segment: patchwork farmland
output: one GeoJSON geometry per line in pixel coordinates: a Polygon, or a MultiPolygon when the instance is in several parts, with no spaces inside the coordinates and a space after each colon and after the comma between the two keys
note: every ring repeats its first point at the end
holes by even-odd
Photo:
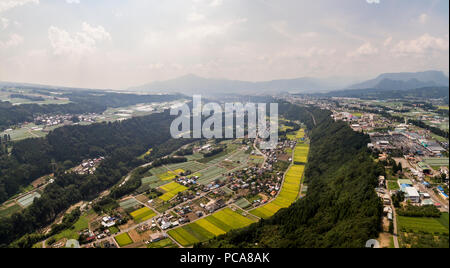
{"type": "Polygon", "coordinates": [[[168,234],[180,244],[185,247],[191,246],[196,243],[203,242],[230,231],[230,230],[243,228],[255,222],[255,221],[236,212],[229,208],[225,208],[207,217],[187,225],[169,231],[168,234]]]}
{"type": "MultiPolygon", "coordinates": [[[[261,218],[266,219],[272,216],[282,208],[286,208],[296,201],[300,193],[304,170],[308,155],[309,151],[309,145],[299,140],[294,150],[294,163],[285,174],[283,185],[276,199],[271,202],[267,204],[250,211],[250,213],[261,218]]],[[[304,139],[304,130],[300,129],[295,136],[300,139],[304,139]]]]}

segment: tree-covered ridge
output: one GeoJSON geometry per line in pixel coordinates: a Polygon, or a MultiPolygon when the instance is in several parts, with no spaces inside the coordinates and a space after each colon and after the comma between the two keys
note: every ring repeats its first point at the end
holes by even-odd
{"type": "MultiPolygon", "coordinates": [[[[378,176],[384,173],[383,167],[375,163],[365,148],[370,139],[366,136],[352,131],[345,123],[336,122],[325,116],[328,112],[312,109],[307,109],[308,114],[314,115],[316,123],[314,127],[311,119],[307,121],[310,132],[311,146],[309,158],[305,173],[308,190],[306,197],[299,200],[290,207],[280,211],[269,220],[263,220],[245,229],[230,233],[198,246],[203,247],[271,247],[281,248],[288,247],[363,247],[366,241],[377,237],[379,233],[382,205],[374,190],[377,184],[378,176]]],[[[305,112],[305,108],[298,108],[297,112],[305,112]]]]}
{"type": "MultiPolygon", "coordinates": [[[[111,156],[119,152],[123,154],[123,159],[134,157],[138,154],[155,145],[165,143],[170,137],[169,127],[172,117],[167,113],[135,118],[121,122],[94,124],[86,126],[67,126],[56,129],[44,138],[34,139],[28,139],[14,143],[11,156],[5,155],[0,155],[0,201],[5,201],[19,190],[20,186],[25,186],[41,176],[51,173],[55,170],[55,165],[64,168],[69,168],[77,164],[84,159],[102,156],[111,156]]],[[[152,154],[156,156],[161,155],[157,148],[152,154]]]]}

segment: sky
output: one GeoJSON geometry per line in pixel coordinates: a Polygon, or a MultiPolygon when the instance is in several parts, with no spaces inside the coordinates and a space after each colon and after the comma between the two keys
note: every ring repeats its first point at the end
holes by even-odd
{"type": "Polygon", "coordinates": [[[372,78],[381,73],[432,70],[449,71],[449,0],[208,0],[0,0],[0,81],[24,82],[77,87],[122,89],[154,81],[170,79],[189,74],[210,78],[222,78],[251,81],[304,77],[315,77],[319,78],[340,77],[363,79],[372,78]]]}

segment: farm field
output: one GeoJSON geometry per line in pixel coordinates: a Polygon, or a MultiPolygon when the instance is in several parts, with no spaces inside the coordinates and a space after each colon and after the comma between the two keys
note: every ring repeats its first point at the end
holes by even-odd
{"type": "Polygon", "coordinates": [[[15,204],[13,204],[6,206],[2,206],[0,209],[0,218],[3,218],[8,217],[15,213],[20,211],[22,208],[18,205],[14,203],[15,204]]]}
{"type": "Polygon", "coordinates": [[[194,161],[187,161],[189,162],[179,163],[175,164],[167,165],[168,168],[175,171],[180,169],[184,171],[190,170],[193,174],[194,173],[207,167],[207,165],[194,161]]]}
{"type": "Polygon", "coordinates": [[[34,192],[32,193],[27,195],[19,199],[18,200],[17,202],[23,207],[25,208],[29,206],[33,203],[34,199],[42,197],[41,196],[38,192],[34,192]]]}
{"type": "Polygon", "coordinates": [[[169,231],[168,234],[180,244],[185,247],[191,246],[196,243],[203,242],[225,233],[233,229],[237,229],[245,227],[255,222],[255,221],[243,216],[229,208],[225,208],[225,209],[217,212],[207,217],[190,224],[169,231]]]}
{"type": "Polygon", "coordinates": [[[398,181],[392,180],[388,180],[387,183],[388,181],[388,186],[389,190],[399,190],[400,188],[397,182],[398,181]]]}
{"type": "Polygon", "coordinates": [[[133,241],[129,235],[128,233],[124,233],[119,235],[114,238],[121,248],[122,247],[129,245],[133,243],[133,241]]]}
{"type": "Polygon", "coordinates": [[[444,214],[439,218],[430,218],[410,217],[398,216],[398,222],[400,231],[405,232],[417,233],[419,232],[435,234],[437,233],[444,234],[448,235],[449,231],[448,224],[448,213],[444,214]]]}
{"type": "Polygon", "coordinates": [[[129,198],[131,199],[128,199],[119,203],[119,206],[123,209],[128,212],[135,210],[133,209],[140,206],[140,203],[136,200],[133,198],[129,198]]]}
{"type": "Polygon", "coordinates": [[[294,163],[306,163],[309,151],[309,145],[305,144],[306,143],[299,142],[295,148],[294,151],[294,163]]]}
{"type": "Polygon", "coordinates": [[[168,181],[173,179],[176,178],[177,174],[171,171],[167,171],[167,172],[156,175],[159,178],[164,181],[168,181]]]}
{"type": "Polygon", "coordinates": [[[188,188],[175,182],[171,182],[171,183],[161,186],[160,189],[164,190],[166,192],[161,196],[158,198],[164,201],[169,201],[179,193],[184,191],[188,189],[188,188]]]}
{"type": "Polygon", "coordinates": [[[424,158],[423,161],[427,164],[431,166],[441,167],[444,166],[449,166],[449,158],[424,158]]]}
{"type": "Polygon", "coordinates": [[[72,239],[79,240],[79,234],[77,233],[88,228],[89,226],[89,217],[93,214],[89,214],[85,216],[81,216],[75,223],[73,227],[65,230],[53,236],[56,242],[64,238],[68,239],[72,239]]]}
{"type": "Polygon", "coordinates": [[[143,208],[137,210],[130,213],[136,223],[139,223],[144,222],[156,216],[156,214],[154,211],[147,207],[143,207],[143,208]]]}
{"type": "Polygon", "coordinates": [[[398,221],[401,247],[406,248],[449,248],[449,213],[443,213],[440,218],[425,218],[407,217],[399,216],[398,221]]]}
{"type": "MultiPolygon", "coordinates": [[[[250,211],[248,212],[261,218],[266,219],[272,216],[282,208],[286,208],[296,201],[299,195],[305,166],[295,163],[306,163],[309,150],[309,146],[303,143],[299,143],[295,148],[294,157],[294,163],[289,169],[285,175],[284,182],[280,191],[276,199],[271,202],[267,204],[250,211]]],[[[296,136],[303,138],[304,134],[303,130],[299,130],[296,136]]]]}
{"type": "Polygon", "coordinates": [[[219,167],[215,166],[213,166],[201,171],[200,178],[199,177],[198,183],[205,185],[209,184],[210,183],[215,180],[215,178],[220,176],[222,174],[227,172],[228,171],[224,168],[219,167]]]}
{"type": "Polygon", "coordinates": [[[240,199],[235,202],[235,203],[237,206],[243,209],[247,208],[251,206],[251,204],[247,199],[243,198],[240,199]]]}
{"type": "Polygon", "coordinates": [[[178,248],[178,247],[170,238],[166,238],[157,242],[151,243],[147,245],[147,248],[178,248]]]}

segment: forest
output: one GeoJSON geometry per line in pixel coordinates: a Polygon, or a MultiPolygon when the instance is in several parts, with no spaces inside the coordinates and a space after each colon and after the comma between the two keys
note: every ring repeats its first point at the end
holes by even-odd
{"type": "Polygon", "coordinates": [[[282,209],[270,219],[261,221],[241,230],[231,232],[206,243],[195,245],[199,247],[227,248],[231,247],[242,248],[276,248],[295,247],[299,248],[314,247],[324,248],[341,247],[359,248],[364,246],[367,240],[378,237],[382,212],[382,205],[374,190],[377,184],[377,177],[385,173],[383,166],[374,162],[366,148],[369,138],[363,134],[354,132],[344,122],[334,122],[329,116],[329,112],[314,108],[299,108],[290,106],[285,111],[289,119],[302,121],[308,126],[308,130],[311,140],[311,146],[309,158],[305,173],[308,190],[307,195],[286,209],[282,209]]]}

